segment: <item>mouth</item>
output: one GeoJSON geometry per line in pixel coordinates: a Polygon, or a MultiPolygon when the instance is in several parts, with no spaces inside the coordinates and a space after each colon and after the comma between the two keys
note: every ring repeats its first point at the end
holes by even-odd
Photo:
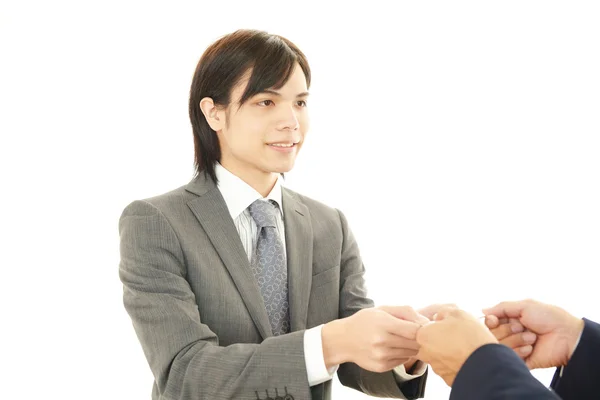
{"type": "Polygon", "coordinates": [[[281,153],[291,153],[295,151],[295,149],[299,142],[278,142],[276,143],[267,143],[268,146],[272,149],[281,153]]]}
{"type": "Polygon", "coordinates": [[[268,146],[279,148],[291,148],[295,147],[298,143],[299,142],[280,142],[276,143],[267,143],[268,146]]]}

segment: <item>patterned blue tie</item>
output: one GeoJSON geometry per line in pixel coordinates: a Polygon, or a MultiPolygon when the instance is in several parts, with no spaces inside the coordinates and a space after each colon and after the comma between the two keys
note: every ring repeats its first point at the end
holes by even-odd
{"type": "Polygon", "coordinates": [[[289,333],[290,328],[289,315],[287,265],[283,243],[276,228],[276,217],[279,210],[276,203],[262,200],[257,200],[249,206],[249,211],[257,226],[259,232],[256,249],[252,258],[251,267],[260,289],[265,305],[274,336],[289,333]]]}

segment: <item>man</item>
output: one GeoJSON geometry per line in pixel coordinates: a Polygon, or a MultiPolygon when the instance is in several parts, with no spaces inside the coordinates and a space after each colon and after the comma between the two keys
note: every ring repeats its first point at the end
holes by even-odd
{"type": "Polygon", "coordinates": [[[304,54],[288,39],[258,31],[241,30],[221,38],[208,48],[199,61],[191,86],[189,111],[193,129],[197,174],[190,183],[163,195],[129,204],[120,218],[121,252],[120,277],[124,286],[124,302],[155,378],[152,399],[331,399],[331,379],[335,371],[344,385],[374,396],[394,398],[416,398],[424,396],[426,365],[417,359],[416,331],[429,319],[408,307],[375,307],[366,292],[363,266],[357,245],[343,213],[283,187],[282,175],[292,169],[309,127],[307,104],[310,70],[304,54]]]}
{"type": "Polygon", "coordinates": [[[586,319],[577,318],[558,307],[531,300],[516,302],[505,302],[485,310],[487,327],[467,313],[456,308],[445,308],[434,317],[435,321],[421,328],[417,334],[417,340],[420,345],[419,357],[430,364],[435,372],[441,376],[452,389],[450,399],[574,399],[581,400],[598,398],[598,381],[600,377],[600,325],[586,319]],[[535,338],[524,362],[508,347],[497,343],[523,328],[534,334],[535,338]],[[551,386],[553,391],[549,390],[530,374],[529,369],[557,367],[551,386]]]}

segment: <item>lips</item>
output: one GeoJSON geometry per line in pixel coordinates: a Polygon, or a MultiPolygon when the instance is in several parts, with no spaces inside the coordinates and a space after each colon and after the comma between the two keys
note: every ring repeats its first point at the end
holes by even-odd
{"type": "Polygon", "coordinates": [[[285,148],[289,148],[293,147],[298,143],[270,143],[269,146],[285,148]]]}
{"type": "Polygon", "coordinates": [[[271,143],[267,144],[269,148],[280,153],[286,153],[290,154],[295,153],[295,149],[298,143],[299,142],[279,142],[275,143],[271,143]]]}
{"type": "Polygon", "coordinates": [[[284,148],[289,148],[293,147],[299,143],[299,140],[296,140],[292,139],[290,140],[283,140],[274,142],[270,142],[266,143],[268,145],[273,147],[284,148]]]}

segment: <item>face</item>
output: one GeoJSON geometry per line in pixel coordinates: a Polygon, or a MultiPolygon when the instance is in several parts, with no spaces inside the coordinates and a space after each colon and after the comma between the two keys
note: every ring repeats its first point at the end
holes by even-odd
{"type": "Polygon", "coordinates": [[[215,109],[213,115],[217,118],[206,118],[217,133],[221,149],[221,165],[246,181],[273,181],[279,173],[289,172],[293,167],[309,127],[309,121],[307,107],[307,88],[305,76],[300,66],[296,64],[296,68],[284,86],[278,89],[269,89],[250,98],[240,108],[239,101],[246,87],[249,75],[244,78],[232,91],[230,105],[224,110],[215,109]]]}

